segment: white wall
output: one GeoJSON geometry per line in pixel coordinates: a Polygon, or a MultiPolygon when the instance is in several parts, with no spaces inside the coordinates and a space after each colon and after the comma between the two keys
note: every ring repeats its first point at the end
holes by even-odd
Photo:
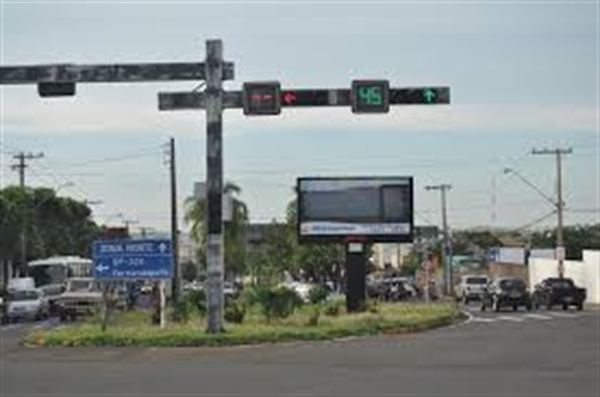
{"type": "MultiPolygon", "coordinates": [[[[564,262],[565,273],[565,277],[571,278],[578,287],[582,287],[587,289],[587,303],[593,303],[600,304],[600,251],[589,251],[583,251],[583,261],[570,261],[568,260],[564,262]]],[[[529,265],[529,285],[533,287],[544,279],[550,277],[558,277],[558,261],[551,259],[531,258],[529,265]]]]}
{"type": "Polygon", "coordinates": [[[600,251],[583,250],[583,259],[588,267],[588,271],[587,276],[589,280],[588,283],[588,296],[589,302],[597,303],[600,304],[600,251]]]}

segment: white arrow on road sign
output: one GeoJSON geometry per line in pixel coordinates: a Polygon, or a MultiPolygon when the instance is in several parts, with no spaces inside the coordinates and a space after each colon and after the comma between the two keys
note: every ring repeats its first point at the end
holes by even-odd
{"type": "Polygon", "coordinates": [[[108,266],[98,265],[97,267],[96,265],[96,270],[101,273],[104,272],[104,271],[109,269],[109,267],[108,266]]]}
{"type": "Polygon", "coordinates": [[[161,253],[164,253],[166,249],[167,249],[166,244],[162,243],[159,246],[159,251],[160,249],[161,253]]]}

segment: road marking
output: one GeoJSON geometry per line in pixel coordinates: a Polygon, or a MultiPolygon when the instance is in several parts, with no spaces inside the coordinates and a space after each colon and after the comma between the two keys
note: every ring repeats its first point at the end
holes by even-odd
{"type": "Polygon", "coordinates": [[[517,322],[523,322],[523,319],[519,317],[507,316],[499,316],[498,318],[499,320],[503,320],[517,322]]]}
{"type": "Polygon", "coordinates": [[[493,318],[491,318],[473,317],[471,321],[473,322],[477,322],[488,323],[494,322],[497,320],[493,318]]]}
{"type": "Polygon", "coordinates": [[[529,318],[543,320],[551,320],[552,318],[551,316],[547,316],[538,314],[527,314],[522,317],[529,318]]]}
{"type": "Polygon", "coordinates": [[[20,328],[22,327],[22,324],[9,324],[1,327],[2,332],[3,331],[7,331],[20,328]]]}
{"type": "Polygon", "coordinates": [[[549,312],[548,314],[551,316],[561,318],[572,318],[579,317],[579,314],[573,314],[558,312],[549,312]]]}

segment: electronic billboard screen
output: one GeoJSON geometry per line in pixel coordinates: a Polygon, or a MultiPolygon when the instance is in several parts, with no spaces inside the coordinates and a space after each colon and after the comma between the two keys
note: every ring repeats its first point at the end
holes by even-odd
{"type": "Polygon", "coordinates": [[[350,237],[359,237],[369,242],[412,242],[414,221],[413,216],[413,177],[347,177],[311,178],[298,178],[297,186],[298,202],[298,234],[301,242],[318,241],[344,241],[350,237]]]}

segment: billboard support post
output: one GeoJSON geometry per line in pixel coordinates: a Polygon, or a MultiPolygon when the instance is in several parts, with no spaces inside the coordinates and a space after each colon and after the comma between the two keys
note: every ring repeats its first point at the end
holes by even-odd
{"type": "Polygon", "coordinates": [[[348,313],[366,311],[366,257],[363,243],[348,241],[346,245],[346,308],[348,313]]]}

